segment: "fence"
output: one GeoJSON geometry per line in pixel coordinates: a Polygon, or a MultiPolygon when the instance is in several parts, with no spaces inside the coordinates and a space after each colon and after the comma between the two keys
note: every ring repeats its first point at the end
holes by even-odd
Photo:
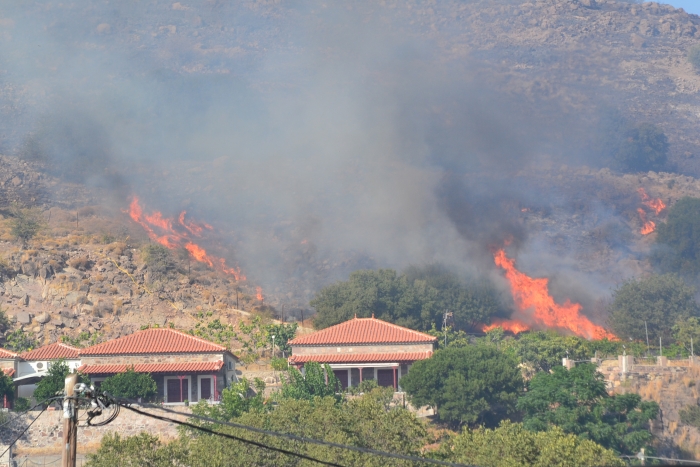
{"type": "MultiPolygon", "coordinates": [[[[31,456],[17,456],[13,459],[14,463],[14,467],[41,467],[45,466],[52,467],[60,467],[62,459],[60,455],[53,455],[37,456],[33,455],[31,456]]],[[[78,454],[76,461],[76,467],[83,467],[87,462],[86,455],[78,454]]]]}

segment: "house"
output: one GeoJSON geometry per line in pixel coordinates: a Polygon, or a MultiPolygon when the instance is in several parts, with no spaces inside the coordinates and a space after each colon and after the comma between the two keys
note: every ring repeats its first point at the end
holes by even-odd
{"type": "Polygon", "coordinates": [[[60,359],[64,359],[70,370],[75,371],[81,364],[79,353],[80,349],[61,342],[55,342],[55,343],[29,351],[20,354],[17,364],[17,372],[14,378],[14,383],[17,388],[17,396],[22,397],[31,398],[36,387],[36,384],[46,375],[50,363],[60,359]]]}
{"type": "Polygon", "coordinates": [[[300,368],[307,362],[314,361],[323,364],[328,364],[344,388],[357,385],[364,380],[373,379],[381,386],[392,387],[399,391],[398,380],[407,373],[413,362],[429,358],[433,354],[438,338],[377,319],[373,316],[370,318],[355,318],[311,334],[301,336],[289,341],[293,353],[288,360],[290,364],[300,368]]]}
{"type": "Polygon", "coordinates": [[[157,397],[170,404],[204,400],[218,401],[222,390],[231,382],[236,380],[235,367],[236,357],[225,347],[174,329],[162,328],[153,328],[136,332],[132,334],[83,349],[79,353],[82,364],[77,370],[86,375],[98,386],[106,377],[125,371],[133,366],[135,372],[148,373],[155,379],[158,389],[157,397]]]}
{"type": "Polygon", "coordinates": [[[17,371],[17,365],[19,357],[17,353],[1,348],[0,349],[0,368],[4,373],[10,377],[14,377],[17,371]]]}
{"type": "MultiPolygon", "coordinates": [[[[0,368],[4,374],[12,378],[17,372],[17,367],[19,356],[18,354],[8,350],[0,348],[0,368]]],[[[2,408],[10,408],[11,405],[6,396],[2,401],[2,408]]]]}

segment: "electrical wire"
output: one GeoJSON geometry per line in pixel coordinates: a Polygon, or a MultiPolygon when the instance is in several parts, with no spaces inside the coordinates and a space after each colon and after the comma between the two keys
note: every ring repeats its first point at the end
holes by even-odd
{"type": "Polygon", "coordinates": [[[635,459],[641,460],[644,459],[651,459],[667,461],[672,461],[684,463],[700,465],[700,461],[688,460],[680,459],[676,459],[661,457],[656,457],[644,455],[645,456],[638,455],[634,456],[630,455],[619,456],[620,458],[635,459]]]}
{"type": "Polygon", "coordinates": [[[61,397],[53,397],[46,399],[43,401],[38,403],[32,407],[24,411],[16,413],[14,417],[11,419],[6,421],[1,424],[0,423],[0,427],[2,427],[18,419],[23,415],[24,415],[30,411],[46,403],[47,402],[63,398],[63,396],[59,396],[61,397]]]}
{"type": "Polygon", "coordinates": [[[256,446],[261,448],[270,450],[312,461],[324,465],[335,467],[345,467],[340,464],[321,460],[307,455],[268,445],[251,440],[249,440],[228,434],[219,432],[190,423],[160,416],[139,410],[126,405],[123,407],[145,416],[189,427],[207,433],[231,439],[256,446]]]}
{"type": "MultiPolygon", "coordinates": [[[[405,460],[427,464],[442,465],[452,467],[471,467],[464,464],[459,464],[428,458],[398,454],[367,448],[341,444],[304,437],[286,433],[271,431],[232,422],[227,422],[194,414],[189,414],[189,417],[219,425],[223,425],[267,435],[277,437],[308,443],[338,448],[363,453],[405,460]]],[[[118,402],[126,408],[137,412],[150,417],[152,414],[138,410],[129,405],[138,402],[129,400],[123,400],[118,402]]],[[[172,414],[182,415],[182,413],[152,404],[142,404],[140,406],[158,409],[172,414]]],[[[170,419],[166,420],[178,423],[180,423],[170,419]]],[[[195,428],[200,429],[198,425],[194,425],[195,428]]]]}
{"type": "Polygon", "coordinates": [[[2,458],[7,452],[28,430],[33,424],[37,420],[39,419],[42,414],[46,411],[46,407],[44,407],[37,417],[23,430],[21,434],[10,443],[5,451],[1,454],[0,453],[0,458],[2,458]]]}

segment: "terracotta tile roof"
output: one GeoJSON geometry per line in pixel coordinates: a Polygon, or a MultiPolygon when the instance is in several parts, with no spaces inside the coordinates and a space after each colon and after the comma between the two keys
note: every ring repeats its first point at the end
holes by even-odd
{"type": "Polygon", "coordinates": [[[29,361],[46,360],[50,360],[63,358],[68,359],[79,359],[79,349],[75,347],[59,342],[55,342],[55,343],[30,351],[22,353],[20,357],[25,360],[29,361]]]}
{"type": "MultiPolygon", "coordinates": [[[[217,361],[215,362],[194,362],[172,363],[160,363],[134,364],[134,371],[141,373],[186,373],[219,371],[224,365],[224,361],[217,361]]],[[[113,374],[124,372],[133,365],[119,364],[99,364],[97,365],[82,365],[77,370],[82,373],[90,375],[113,374]]]]}
{"type": "Polygon", "coordinates": [[[2,348],[0,348],[0,359],[13,359],[18,357],[18,354],[2,348]]]}
{"type": "Polygon", "coordinates": [[[129,335],[80,350],[80,356],[97,355],[138,354],[173,353],[224,352],[226,348],[201,338],[193,336],[183,332],[167,328],[157,328],[138,331],[129,335]]]}
{"type": "Polygon", "coordinates": [[[15,369],[13,368],[5,368],[4,370],[3,368],[3,373],[8,376],[11,377],[14,375],[15,371],[15,369]]]}
{"type": "Polygon", "coordinates": [[[308,335],[301,336],[289,341],[289,345],[324,345],[347,344],[382,344],[405,343],[429,343],[436,342],[437,338],[429,335],[380,320],[373,318],[355,318],[308,335]]]}
{"type": "Polygon", "coordinates": [[[430,358],[432,352],[428,351],[426,352],[405,352],[383,353],[343,353],[323,355],[292,355],[289,359],[290,364],[298,364],[313,361],[330,364],[337,363],[372,363],[395,362],[411,362],[430,358]]]}

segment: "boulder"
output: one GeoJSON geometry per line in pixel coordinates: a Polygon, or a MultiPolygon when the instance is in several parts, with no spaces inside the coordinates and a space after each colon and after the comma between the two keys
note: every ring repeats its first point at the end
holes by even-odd
{"type": "Polygon", "coordinates": [[[35,263],[31,261],[27,261],[21,265],[21,269],[23,274],[30,277],[34,277],[37,273],[37,267],[35,263]]]}
{"type": "Polygon", "coordinates": [[[39,323],[42,324],[44,324],[48,323],[51,319],[50,315],[47,313],[43,313],[39,315],[34,319],[39,323]]]}
{"type": "Polygon", "coordinates": [[[16,318],[19,323],[22,324],[30,324],[31,322],[31,316],[29,313],[25,312],[20,312],[16,314],[16,318]]]}
{"type": "Polygon", "coordinates": [[[77,292],[71,292],[66,295],[66,304],[71,307],[77,305],[81,303],[84,303],[85,298],[85,294],[77,292]]]}

